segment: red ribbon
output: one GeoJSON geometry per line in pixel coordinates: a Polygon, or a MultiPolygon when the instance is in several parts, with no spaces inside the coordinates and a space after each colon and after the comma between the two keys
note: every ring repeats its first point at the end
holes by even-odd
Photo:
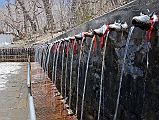
{"type": "Polygon", "coordinates": [[[69,44],[69,48],[72,48],[74,43],[74,40],[71,40],[69,44]]]}
{"type": "Polygon", "coordinates": [[[68,58],[69,45],[69,43],[66,47],[66,54],[68,58]]]}
{"type": "Polygon", "coordinates": [[[52,54],[54,50],[54,46],[52,46],[51,50],[52,54]]]}
{"type": "Polygon", "coordinates": [[[61,43],[59,50],[61,53],[63,50],[63,43],[61,43]]]}
{"type": "Polygon", "coordinates": [[[100,48],[102,49],[104,45],[104,39],[106,35],[109,30],[108,25],[106,25],[107,28],[103,35],[100,37],[100,48]]]}
{"type": "Polygon", "coordinates": [[[60,46],[60,49],[59,49],[61,53],[63,50],[63,46],[60,46]]]}
{"type": "Polygon", "coordinates": [[[76,44],[74,40],[71,40],[70,45],[69,43],[69,47],[73,49],[73,54],[75,55],[76,54],[76,50],[77,48],[76,44]]]}
{"type": "Polygon", "coordinates": [[[57,47],[56,43],[52,48],[52,53],[55,53],[57,48],[57,47]]]}
{"type": "Polygon", "coordinates": [[[93,54],[97,45],[97,42],[95,34],[93,37],[93,54]]]}
{"type": "Polygon", "coordinates": [[[104,35],[100,37],[100,47],[102,50],[104,43],[104,38],[105,36],[104,35]]]}
{"type": "Polygon", "coordinates": [[[73,52],[74,50],[74,56],[76,54],[77,46],[76,42],[74,45],[73,52]]]}
{"type": "Polygon", "coordinates": [[[154,23],[154,19],[153,18],[150,20],[151,26],[150,28],[147,32],[147,41],[151,42],[150,41],[152,36],[152,31],[154,27],[153,28],[154,23]]]}

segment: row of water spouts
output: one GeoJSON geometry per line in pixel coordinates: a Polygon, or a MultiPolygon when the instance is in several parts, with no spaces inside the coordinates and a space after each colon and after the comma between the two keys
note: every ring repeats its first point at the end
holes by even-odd
{"type": "MultiPolygon", "coordinates": [[[[102,64],[100,82],[100,93],[98,109],[98,114],[97,119],[100,120],[101,107],[102,103],[103,82],[104,78],[105,62],[105,56],[107,45],[107,41],[109,37],[109,34],[111,30],[120,31],[124,31],[128,29],[128,27],[127,23],[122,23],[118,22],[118,23],[115,22],[114,24],[104,25],[100,28],[90,32],[83,32],[74,36],[75,37],[70,37],[58,40],[53,42],[49,44],[41,45],[37,47],[36,48],[35,57],[35,61],[39,62],[42,66],[45,71],[48,72],[48,68],[49,64],[50,56],[53,52],[52,69],[52,80],[56,87],[57,77],[57,66],[59,58],[60,48],[62,48],[61,73],[61,79],[60,84],[61,88],[61,94],[62,96],[64,92],[64,99],[65,103],[67,98],[68,98],[66,94],[67,82],[66,83],[68,76],[67,77],[68,69],[68,49],[71,48],[71,60],[70,69],[69,84],[70,82],[69,91],[69,103],[68,101],[69,108],[71,108],[72,96],[72,74],[74,54],[76,48],[77,40],[81,40],[80,48],[79,53],[78,69],[77,76],[77,82],[76,80],[77,86],[77,90],[76,102],[75,115],[78,116],[79,90],[79,81],[81,61],[81,57],[83,50],[83,44],[87,37],[91,37],[92,39],[91,41],[87,59],[86,63],[86,67],[84,81],[83,92],[82,97],[81,112],[80,117],[79,115],[80,120],[83,120],[84,103],[87,83],[87,76],[89,67],[90,57],[92,51],[95,47],[96,41],[96,36],[98,36],[101,38],[100,41],[100,48],[103,50],[102,55],[102,64]],[[65,72],[64,69],[64,59],[66,53],[65,66],[65,72]],[[63,85],[64,84],[64,88],[63,90],[63,85]],[[63,79],[64,79],[64,83],[63,83],[63,79]]],[[[131,27],[129,31],[128,36],[126,43],[125,49],[124,56],[121,69],[118,92],[115,111],[114,115],[113,120],[117,119],[118,108],[120,100],[121,89],[122,83],[125,67],[125,63],[127,55],[129,45],[132,33],[133,33],[134,27],[138,27],[149,32],[151,32],[153,28],[152,28],[157,19],[155,14],[148,15],[144,15],[142,14],[139,16],[135,16],[132,20],[132,24],[135,25],[131,27]]],[[[147,58],[147,69],[148,67],[148,56],[147,58]]]]}

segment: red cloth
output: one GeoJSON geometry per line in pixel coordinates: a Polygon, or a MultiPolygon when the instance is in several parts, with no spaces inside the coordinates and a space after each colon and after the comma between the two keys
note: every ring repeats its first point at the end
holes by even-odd
{"type": "Polygon", "coordinates": [[[68,58],[69,45],[69,43],[66,48],[66,54],[68,58]]]}
{"type": "Polygon", "coordinates": [[[97,45],[96,36],[94,34],[93,39],[93,53],[95,50],[97,45]]]}
{"type": "Polygon", "coordinates": [[[57,46],[55,43],[52,48],[52,53],[54,54],[56,52],[57,46]]]}
{"type": "Polygon", "coordinates": [[[107,26],[106,24],[107,28],[104,34],[102,34],[104,35],[100,37],[100,48],[102,49],[104,45],[104,39],[106,35],[109,30],[108,25],[107,26]]]}
{"type": "Polygon", "coordinates": [[[153,28],[154,23],[154,19],[153,18],[150,20],[151,25],[150,29],[147,31],[147,35],[146,35],[147,37],[147,41],[150,42],[152,35],[152,31],[154,27],[153,28]]]}
{"type": "Polygon", "coordinates": [[[74,56],[76,53],[77,47],[77,43],[75,43],[74,46],[73,50],[74,52],[74,56]]]}

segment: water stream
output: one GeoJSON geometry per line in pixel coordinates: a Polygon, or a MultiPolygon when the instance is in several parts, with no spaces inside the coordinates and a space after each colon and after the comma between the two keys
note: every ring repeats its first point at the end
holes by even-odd
{"type": "Polygon", "coordinates": [[[41,66],[42,64],[42,56],[43,52],[42,54],[43,48],[42,46],[41,46],[39,54],[39,61],[41,66]]]}
{"type": "Polygon", "coordinates": [[[81,112],[80,120],[83,120],[83,111],[84,107],[83,109],[84,105],[85,95],[86,90],[87,78],[88,70],[90,58],[90,56],[92,49],[94,39],[92,39],[90,46],[89,52],[88,55],[87,63],[86,68],[84,82],[83,92],[82,99],[81,112]]]}
{"type": "Polygon", "coordinates": [[[65,48],[64,50],[65,43],[63,43],[62,52],[62,57],[61,70],[61,79],[60,83],[61,89],[61,96],[63,96],[63,82],[64,68],[64,56],[65,48]]]}
{"type": "Polygon", "coordinates": [[[144,84],[143,97],[143,103],[142,114],[144,114],[145,104],[145,96],[146,92],[145,94],[146,90],[146,83],[147,77],[149,66],[149,50],[148,45],[147,43],[147,48],[148,50],[146,54],[146,69],[145,73],[144,84]]]}
{"type": "Polygon", "coordinates": [[[76,96],[77,94],[76,99],[76,108],[75,113],[78,118],[78,108],[79,94],[79,81],[80,71],[81,59],[83,46],[83,41],[84,43],[85,38],[83,37],[80,48],[80,52],[79,56],[78,67],[77,80],[77,91],[76,96]]]}
{"type": "Polygon", "coordinates": [[[70,82],[69,95],[69,106],[71,110],[71,104],[72,90],[72,69],[73,65],[74,51],[74,47],[76,43],[76,39],[75,39],[72,46],[72,50],[71,59],[70,72],[70,82]]]}
{"type": "Polygon", "coordinates": [[[109,32],[108,30],[106,37],[104,45],[103,52],[102,65],[101,77],[100,84],[100,95],[98,109],[98,118],[96,119],[100,120],[100,116],[101,106],[102,97],[103,85],[104,69],[105,63],[105,56],[107,44],[108,36],[109,36],[109,32]]]}
{"type": "Polygon", "coordinates": [[[57,73],[57,67],[59,55],[59,50],[61,46],[61,42],[59,42],[59,44],[57,46],[57,52],[55,64],[55,70],[54,83],[56,87],[56,85],[57,75],[56,77],[57,73]]]}
{"type": "MultiPolygon", "coordinates": [[[[64,97],[66,103],[67,97],[67,77],[68,69],[67,71],[68,67],[68,54],[70,53],[66,53],[67,55],[66,56],[65,69],[65,73],[64,86],[64,90],[65,88],[64,93],[64,97]]],[[[69,42],[66,46],[67,47],[69,46],[69,42]]],[[[65,109],[65,104],[64,107],[65,109]]],[[[66,49],[67,49],[68,48],[66,48],[66,49]]],[[[66,50],[66,52],[67,52],[67,51],[66,50]]]]}
{"type": "Polygon", "coordinates": [[[54,47],[53,50],[54,48],[53,53],[53,58],[52,63],[53,61],[52,66],[52,80],[54,84],[54,77],[55,65],[56,52],[56,48],[55,50],[56,45],[54,43],[54,47]]]}
{"type": "MultiPolygon", "coordinates": [[[[53,61],[52,66],[52,81],[54,84],[54,72],[55,68],[54,70],[55,66],[54,63],[55,65],[56,52],[56,48],[55,50],[56,45],[54,44],[53,48],[54,46],[53,50],[54,48],[53,53],[53,58],[52,63],[53,61]]],[[[53,96],[52,107],[54,111],[55,109],[55,93],[53,91],[53,95],[52,98],[53,96]]],[[[53,87],[53,89],[54,89],[54,88],[53,87]]]]}
{"type": "Polygon", "coordinates": [[[41,46],[39,53],[39,60],[41,66],[42,63],[42,55],[43,47],[41,46]]]}
{"type": "Polygon", "coordinates": [[[37,62],[38,62],[38,47],[36,47],[35,50],[35,54],[34,61],[37,62]]]}
{"type": "Polygon", "coordinates": [[[50,57],[51,52],[53,44],[50,44],[48,53],[46,65],[46,71],[48,75],[48,70],[50,57]]]}
{"type": "Polygon", "coordinates": [[[44,67],[45,69],[45,47],[43,47],[42,54],[42,65],[43,71],[45,71],[44,67]]]}
{"type": "Polygon", "coordinates": [[[118,109],[120,97],[121,89],[122,82],[125,68],[126,57],[127,55],[129,44],[131,37],[132,34],[134,29],[134,27],[133,25],[130,29],[126,43],[125,49],[124,56],[122,64],[121,73],[120,77],[120,81],[119,86],[117,99],[115,112],[113,120],[116,120],[117,116],[118,109]]]}

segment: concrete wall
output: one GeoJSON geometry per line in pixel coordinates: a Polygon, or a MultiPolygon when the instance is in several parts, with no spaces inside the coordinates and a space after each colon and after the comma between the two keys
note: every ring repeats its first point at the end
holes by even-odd
{"type": "MultiPolygon", "coordinates": [[[[117,120],[159,120],[159,74],[159,48],[157,31],[153,31],[153,36],[151,42],[152,48],[148,49],[147,47],[147,43],[145,39],[145,31],[140,30],[139,28],[135,28],[129,46],[125,69],[121,91],[120,101],[118,113],[117,120]],[[146,65],[147,59],[147,51],[148,55],[149,66],[148,69],[146,65]]],[[[119,84],[119,79],[121,70],[121,66],[124,54],[125,46],[126,41],[128,33],[126,32],[123,33],[119,32],[111,31],[109,37],[107,50],[105,58],[104,82],[103,89],[102,99],[101,114],[101,120],[112,120],[114,115],[116,103],[119,84]]],[[[58,37],[53,39],[52,41],[60,39],[68,36],[72,36],[83,31],[87,31],[91,29],[98,28],[105,23],[111,23],[118,19],[125,21],[131,26],[131,20],[133,16],[138,15],[142,11],[146,11],[146,9],[150,9],[150,11],[156,11],[159,16],[159,0],[155,0],[153,1],[144,1],[139,3],[139,1],[135,1],[127,5],[117,9],[111,12],[75,28],[58,37]]],[[[86,96],[84,106],[84,120],[96,120],[97,118],[98,107],[99,97],[100,80],[102,60],[102,55],[103,49],[100,49],[99,44],[99,39],[97,36],[97,47],[94,53],[91,51],[91,55],[88,74],[87,81],[86,92],[86,96]]],[[[90,40],[91,39],[87,38],[84,44],[83,52],[80,69],[80,74],[79,103],[78,112],[79,110],[78,118],[80,117],[81,105],[81,100],[83,92],[83,88],[85,72],[86,68],[86,62],[88,57],[88,53],[90,45],[90,40]]],[[[77,72],[79,56],[79,49],[80,43],[77,46],[77,52],[74,56],[73,65],[72,90],[72,97],[71,108],[75,112],[76,96],[76,88],[77,72]]],[[[60,52],[57,70],[57,86],[60,91],[61,62],[62,56],[61,52],[60,52]]],[[[69,49],[68,65],[67,78],[67,96],[69,96],[69,84],[70,69],[71,53],[71,49],[69,49]]],[[[53,52],[51,55],[49,70],[49,76],[51,77],[52,70],[53,52]]],[[[64,65],[64,71],[65,69],[66,56],[65,54],[64,65]]],[[[64,78],[63,81],[64,84],[64,78]]]]}

